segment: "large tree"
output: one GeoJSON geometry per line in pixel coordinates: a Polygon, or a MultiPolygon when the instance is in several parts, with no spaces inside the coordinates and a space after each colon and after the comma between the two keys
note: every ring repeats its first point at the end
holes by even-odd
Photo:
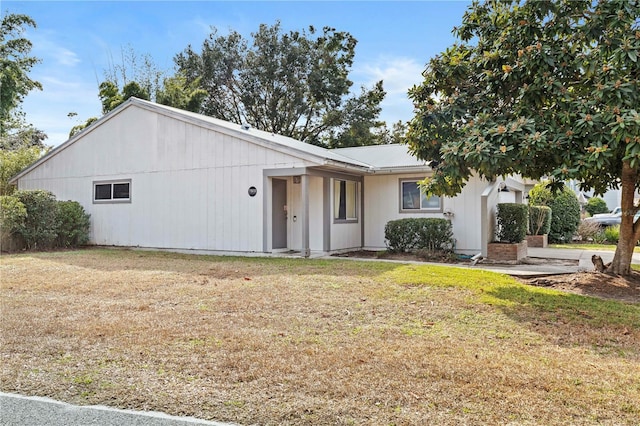
{"type": "Polygon", "coordinates": [[[25,122],[21,106],[25,96],[34,89],[42,89],[41,84],[28,76],[31,70],[40,60],[30,54],[32,46],[32,42],[23,36],[28,27],[36,27],[35,21],[27,15],[6,13],[0,23],[0,149],[11,150],[34,146],[43,148],[46,135],[25,122]]]}
{"type": "Polygon", "coordinates": [[[548,177],[558,189],[566,179],[578,179],[584,189],[593,188],[598,195],[610,189],[621,188],[623,213],[619,241],[610,272],[626,275],[631,273],[630,264],[634,246],[640,237],[640,221],[632,222],[639,207],[634,202],[634,193],[640,186],[640,82],[640,2],[636,0],[565,0],[547,1],[489,0],[473,3],[464,15],[461,26],[453,30],[460,41],[431,60],[423,74],[424,82],[409,91],[416,108],[416,114],[409,127],[408,137],[410,149],[420,158],[438,162],[432,179],[425,182],[427,191],[449,195],[458,194],[473,172],[489,179],[515,173],[535,179],[548,177]]]}
{"type": "Polygon", "coordinates": [[[238,123],[246,122],[256,128],[292,137],[309,143],[343,145],[352,143],[351,136],[357,135],[361,145],[375,140],[375,131],[384,129],[384,123],[378,121],[379,105],[385,94],[380,83],[369,90],[363,88],[360,94],[350,95],[351,82],[349,75],[355,52],[356,40],[348,33],[326,27],[320,32],[311,26],[307,31],[283,32],[278,21],[274,26],[261,25],[250,42],[234,31],[221,37],[214,28],[199,53],[190,47],[176,56],[175,61],[188,83],[200,78],[200,87],[207,92],[201,112],[208,115],[238,123]]]}

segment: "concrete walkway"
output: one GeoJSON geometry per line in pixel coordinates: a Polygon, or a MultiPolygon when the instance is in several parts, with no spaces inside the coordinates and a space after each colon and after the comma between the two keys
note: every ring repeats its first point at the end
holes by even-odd
{"type": "MultiPolygon", "coordinates": [[[[594,254],[600,255],[605,264],[613,260],[614,251],[603,251],[579,249],[533,248],[528,248],[528,256],[531,260],[530,264],[524,261],[518,264],[497,264],[481,261],[474,265],[470,261],[467,263],[447,264],[431,262],[350,257],[336,257],[328,255],[319,256],[319,258],[361,261],[376,261],[402,263],[427,264],[462,268],[479,269],[523,277],[534,277],[548,275],[569,274],[584,271],[595,270],[591,258],[594,254]],[[576,262],[576,264],[563,264],[557,260],[563,260],[576,262]],[[546,258],[549,262],[543,262],[546,258]]],[[[634,253],[632,263],[640,265],[640,253],[634,253]]]]}

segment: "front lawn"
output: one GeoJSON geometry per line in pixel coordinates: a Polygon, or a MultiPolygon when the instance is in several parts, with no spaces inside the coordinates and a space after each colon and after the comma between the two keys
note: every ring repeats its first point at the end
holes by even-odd
{"type": "Polygon", "coordinates": [[[49,397],[75,403],[157,411],[241,424],[281,425],[496,424],[637,424],[640,413],[640,303],[613,302],[524,285],[506,276],[479,270],[358,261],[212,257],[123,250],[89,250],[35,254],[9,255],[0,257],[1,290],[0,390],[49,397]]]}

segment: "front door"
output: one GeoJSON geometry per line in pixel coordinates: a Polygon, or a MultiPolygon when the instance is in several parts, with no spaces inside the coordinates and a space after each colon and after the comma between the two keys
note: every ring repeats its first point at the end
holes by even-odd
{"type": "Polygon", "coordinates": [[[288,244],[287,239],[287,181],[280,179],[272,179],[272,249],[286,249],[288,244]]]}

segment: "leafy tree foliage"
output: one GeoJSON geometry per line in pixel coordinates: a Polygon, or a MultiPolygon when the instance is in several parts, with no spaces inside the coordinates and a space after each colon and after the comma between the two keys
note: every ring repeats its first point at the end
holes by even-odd
{"type": "Polygon", "coordinates": [[[29,77],[29,73],[34,65],[41,61],[37,58],[29,55],[33,44],[22,35],[27,27],[36,27],[35,21],[27,15],[17,14],[5,14],[0,23],[0,150],[13,150],[33,146],[44,148],[44,141],[47,136],[41,131],[25,123],[23,113],[20,108],[25,96],[33,89],[42,89],[41,84],[29,77]]]}
{"type": "Polygon", "coordinates": [[[591,197],[587,202],[585,209],[591,216],[596,215],[594,214],[608,213],[609,211],[608,207],[606,203],[602,198],[598,197],[591,197]]]}
{"type": "Polygon", "coordinates": [[[200,79],[198,78],[188,83],[185,76],[179,72],[176,75],[165,79],[162,87],[158,92],[156,96],[156,102],[165,105],[193,112],[199,112],[202,104],[207,95],[206,91],[200,88],[200,79]]]}
{"type": "Polygon", "coordinates": [[[385,94],[380,81],[372,90],[363,89],[359,95],[348,95],[353,82],[348,77],[355,53],[356,39],[348,33],[326,27],[320,32],[311,26],[307,31],[291,31],[284,34],[278,21],[274,26],[262,25],[252,36],[251,44],[237,32],[232,31],[226,36],[220,36],[215,29],[204,42],[200,54],[189,47],[175,57],[175,62],[189,84],[200,78],[200,86],[207,94],[201,109],[202,113],[236,123],[247,123],[259,129],[289,136],[306,142],[320,145],[349,146],[360,140],[360,144],[378,142],[370,129],[382,129],[384,124],[378,121],[379,105],[385,94]]]}
{"type": "Polygon", "coordinates": [[[460,41],[431,60],[424,74],[424,82],[409,92],[418,112],[410,124],[408,137],[411,150],[419,157],[440,163],[431,179],[426,183],[428,191],[449,195],[458,194],[474,171],[487,178],[516,173],[535,179],[550,176],[552,189],[561,189],[563,181],[572,178],[582,182],[582,189],[594,189],[598,195],[609,189],[621,188],[623,214],[619,241],[611,269],[613,273],[629,274],[633,247],[640,237],[640,222],[633,224],[633,216],[639,207],[634,204],[634,190],[640,188],[640,61],[640,2],[636,0],[614,0],[595,2],[587,0],[529,1],[511,0],[475,2],[464,15],[462,25],[454,30],[460,41]]]}
{"type": "Polygon", "coordinates": [[[529,193],[529,204],[537,206],[547,206],[551,208],[551,223],[548,237],[551,242],[558,243],[564,243],[571,242],[580,222],[580,204],[575,194],[572,190],[565,186],[559,191],[554,192],[549,182],[543,182],[535,185],[529,193]]]}
{"type": "Polygon", "coordinates": [[[27,213],[23,223],[18,226],[15,231],[24,241],[28,249],[47,249],[53,247],[57,236],[57,231],[60,222],[58,205],[54,195],[50,192],[41,190],[23,190],[14,193],[14,197],[18,199],[25,207],[27,213]]]}
{"type": "Polygon", "coordinates": [[[100,84],[99,96],[101,100],[103,115],[114,109],[131,97],[135,97],[146,100],[150,100],[150,95],[148,91],[139,85],[135,80],[125,84],[121,92],[116,83],[110,81],[106,81],[100,84]]]}
{"type": "Polygon", "coordinates": [[[36,27],[35,21],[27,15],[17,14],[5,14],[0,24],[0,135],[4,135],[7,130],[5,126],[9,122],[27,94],[34,89],[42,89],[41,83],[31,79],[28,74],[33,66],[39,62],[38,58],[29,55],[32,45],[30,41],[22,36],[26,27],[36,27]]]}
{"type": "Polygon", "coordinates": [[[24,226],[24,223],[27,216],[27,211],[23,203],[18,198],[7,195],[0,195],[0,242],[4,247],[5,241],[7,241],[15,231],[18,228],[24,226]]]}
{"type": "Polygon", "coordinates": [[[9,180],[25,168],[40,158],[43,152],[39,147],[26,147],[15,150],[0,149],[0,196],[9,195],[13,194],[15,190],[15,186],[9,184],[9,180]]]}

